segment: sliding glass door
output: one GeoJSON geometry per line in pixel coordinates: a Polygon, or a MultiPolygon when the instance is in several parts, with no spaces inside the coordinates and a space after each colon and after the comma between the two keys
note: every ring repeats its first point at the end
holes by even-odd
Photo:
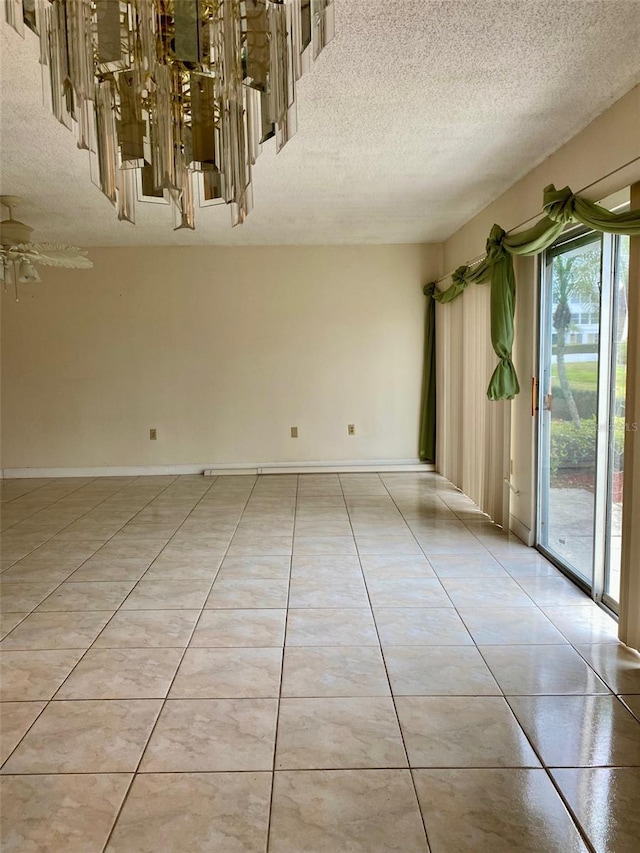
{"type": "Polygon", "coordinates": [[[562,239],[545,253],[542,285],[540,351],[538,546],[597,598],[615,610],[619,596],[620,526],[624,462],[623,458],[626,363],[626,299],[628,276],[628,239],[592,232],[562,239]]]}
{"type": "Polygon", "coordinates": [[[602,262],[602,236],[592,234],[559,244],[546,253],[542,313],[542,396],[540,434],[541,442],[539,544],[590,587],[592,582],[594,559],[596,464],[596,417],[599,365],[600,305],[600,277],[602,262]]]}
{"type": "Polygon", "coordinates": [[[608,463],[607,528],[605,538],[606,553],[604,563],[603,592],[605,599],[617,603],[619,599],[620,585],[622,497],[624,478],[624,440],[626,430],[633,427],[626,420],[625,402],[627,365],[626,361],[628,324],[629,250],[629,236],[624,236],[615,240],[614,268],[613,272],[610,404],[611,419],[609,432],[608,463]]]}

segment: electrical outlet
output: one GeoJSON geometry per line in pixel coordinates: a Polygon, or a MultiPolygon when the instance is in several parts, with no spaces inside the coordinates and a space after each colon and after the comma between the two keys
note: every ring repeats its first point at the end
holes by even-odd
{"type": "Polygon", "coordinates": [[[298,436],[298,428],[297,426],[293,426],[292,428],[291,426],[291,437],[293,438],[297,438],[298,436]]]}
{"type": "Polygon", "coordinates": [[[355,424],[349,424],[348,427],[348,435],[353,436],[351,435],[355,435],[356,430],[355,429],[355,424]]]}
{"type": "Polygon", "coordinates": [[[150,440],[157,440],[157,429],[152,427],[149,431],[149,436],[150,440]]]}

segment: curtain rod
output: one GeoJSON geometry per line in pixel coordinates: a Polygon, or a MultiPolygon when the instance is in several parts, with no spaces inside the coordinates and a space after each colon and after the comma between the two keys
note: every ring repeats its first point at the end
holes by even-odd
{"type": "MultiPolygon", "coordinates": [[[[587,185],[576,192],[576,195],[587,190],[599,183],[640,160],[640,156],[638,156],[587,185]]],[[[542,214],[537,212],[526,220],[510,229],[507,234],[514,232],[535,220],[542,214]]],[[[471,267],[483,260],[487,256],[485,252],[469,261],[464,265],[471,267]]],[[[455,269],[434,280],[436,285],[451,277],[455,269]]]]}

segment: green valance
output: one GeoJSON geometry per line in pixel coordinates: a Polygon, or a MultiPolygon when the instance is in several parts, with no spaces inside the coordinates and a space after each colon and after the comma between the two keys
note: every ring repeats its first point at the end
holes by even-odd
{"type": "Polygon", "coordinates": [[[574,194],[569,187],[558,190],[551,184],[543,190],[543,218],[530,228],[515,234],[508,234],[498,225],[493,225],[486,244],[486,255],[476,264],[459,266],[452,275],[450,288],[438,292],[435,282],[425,285],[424,292],[427,299],[425,333],[422,416],[420,435],[420,457],[422,461],[433,461],[435,456],[436,410],[435,385],[435,316],[434,303],[447,304],[460,297],[469,285],[491,282],[490,302],[492,346],[499,360],[489,383],[487,395],[492,401],[514,398],[520,389],[512,358],[516,290],[513,256],[531,256],[541,253],[555,241],[569,223],[579,223],[595,230],[621,235],[640,236],[640,210],[614,213],[595,203],[574,194]]]}
{"type": "Polygon", "coordinates": [[[451,286],[444,291],[439,291],[434,287],[433,298],[441,304],[449,303],[461,295],[468,285],[473,283],[477,284],[485,282],[489,280],[491,271],[489,257],[484,257],[481,262],[472,268],[466,265],[458,267],[451,275],[451,286]]]}
{"type": "Polygon", "coordinates": [[[557,191],[552,183],[545,188],[543,195],[543,207],[547,218],[557,223],[567,224],[573,222],[578,222],[597,230],[609,233],[636,236],[640,236],[640,210],[632,210],[620,213],[614,213],[595,203],[573,194],[568,186],[557,191]]]}

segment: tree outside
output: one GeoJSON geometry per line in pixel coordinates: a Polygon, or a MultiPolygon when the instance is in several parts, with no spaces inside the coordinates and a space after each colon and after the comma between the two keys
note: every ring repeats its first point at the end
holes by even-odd
{"type": "Polygon", "coordinates": [[[552,275],[553,327],[556,334],[555,352],[558,377],[561,392],[569,412],[570,418],[576,429],[580,429],[582,418],[577,406],[567,371],[567,336],[576,326],[572,319],[574,307],[578,306],[581,312],[597,315],[599,311],[601,280],[601,258],[599,247],[585,251],[580,249],[574,252],[556,256],[553,260],[552,275]]]}

